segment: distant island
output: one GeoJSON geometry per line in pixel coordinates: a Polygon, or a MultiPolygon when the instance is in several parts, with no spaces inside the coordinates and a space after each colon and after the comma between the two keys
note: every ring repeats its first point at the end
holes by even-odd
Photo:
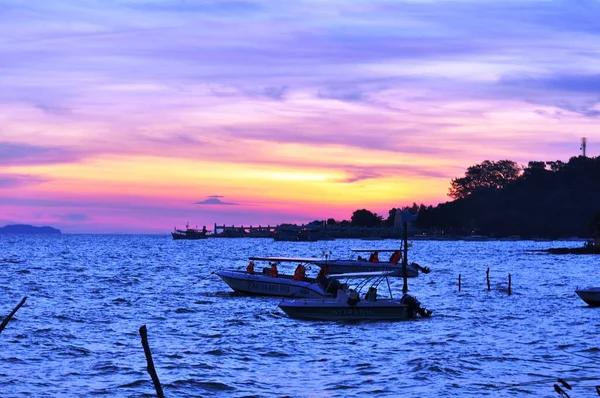
{"type": "Polygon", "coordinates": [[[36,227],[36,226],[20,224],[14,225],[7,225],[3,227],[0,227],[0,234],[42,234],[49,235],[47,234],[57,235],[61,234],[61,230],[48,226],[36,227]]]}

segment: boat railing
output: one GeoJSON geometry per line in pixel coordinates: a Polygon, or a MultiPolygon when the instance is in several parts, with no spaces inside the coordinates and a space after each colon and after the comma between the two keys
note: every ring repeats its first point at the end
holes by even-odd
{"type": "MultiPolygon", "coordinates": [[[[360,297],[361,293],[368,287],[369,289],[373,288],[376,292],[380,284],[385,280],[387,284],[389,296],[390,299],[393,299],[393,296],[391,288],[388,277],[388,275],[378,275],[366,277],[359,282],[352,288],[347,279],[342,285],[341,288],[337,290],[336,296],[340,295],[340,292],[342,292],[346,295],[351,291],[355,291],[360,297]]],[[[331,278],[328,283],[325,289],[326,292],[330,290],[334,282],[340,283],[339,279],[343,278],[331,278]]]]}

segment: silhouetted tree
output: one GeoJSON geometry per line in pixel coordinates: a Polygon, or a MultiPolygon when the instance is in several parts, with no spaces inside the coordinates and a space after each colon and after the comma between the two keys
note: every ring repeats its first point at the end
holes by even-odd
{"type": "Polygon", "coordinates": [[[388,211],[388,216],[386,220],[385,221],[385,226],[388,227],[393,227],[395,222],[396,212],[398,209],[394,207],[388,211]]]}
{"type": "Polygon", "coordinates": [[[559,160],[555,161],[547,161],[546,163],[550,168],[550,170],[554,172],[558,171],[566,165],[565,163],[559,160]]]}
{"type": "Polygon", "coordinates": [[[351,225],[355,226],[368,227],[377,227],[381,226],[383,220],[382,216],[380,216],[365,209],[355,210],[351,218],[351,225]]]}
{"type": "Polygon", "coordinates": [[[336,220],[334,218],[331,218],[327,219],[327,225],[328,225],[332,226],[337,224],[336,220]]]}
{"type": "Polygon", "coordinates": [[[523,168],[523,175],[526,177],[533,174],[546,172],[546,162],[540,161],[529,161],[528,166],[523,168]]]}
{"type": "Polygon", "coordinates": [[[516,180],[519,176],[521,168],[516,162],[509,160],[501,160],[496,162],[487,160],[479,164],[469,167],[464,177],[452,179],[448,195],[454,199],[464,199],[476,192],[487,190],[498,190],[506,187],[512,181],[516,180]]]}
{"type": "MultiPolygon", "coordinates": [[[[479,233],[494,236],[519,235],[523,237],[540,236],[552,238],[576,236],[588,236],[591,231],[588,227],[598,211],[600,200],[600,157],[573,157],[566,163],[559,161],[546,162],[536,161],[529,162],[521,174],[504,185],[499,184],[478,190],[472,167],[466,174],[471,178],[470,184],[465,184],[461,193],[454,201],[442,203],[437,206],[419,210],[417,224],[421,228],[438,233],[455,234],[471,233],[475,229],[479,233]]],[[[456,193],[462,181],[454,180],[456,193]]],[[[516,175],[515,168],[511,166],[512,176],[516,175]]],[[[512,161],[504,161],[514,165],[512,161]]]]}

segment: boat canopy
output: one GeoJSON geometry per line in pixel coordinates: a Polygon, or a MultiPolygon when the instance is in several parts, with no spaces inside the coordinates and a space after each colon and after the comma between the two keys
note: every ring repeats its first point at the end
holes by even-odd
{"type": "Polygon", "coordinates": [[[352,252],[375,252],[373,251],[382,252],[393,252],[402,250],[401,248],[391,249],[380,249],[374,248],[372,249],[351,249],[352,252]]]}
{"type": "Polygon", "coordinates": [[[383,271],[361,272],[352,273],[336,274],[331,274],[327,277],[338,279],[363,278],[380,277],[392,276],[393,274],[394,276],[398,274],[398,271],[383,271]]]}
{"type": "Polygon", "coordinates": [[[290,257],[269,257],[253,256],[248,259],[252,261],[261,261],[284,262],[293,262],[312,263],[318,261],[323,261],[319,258],[312,258],[290,257]]]}

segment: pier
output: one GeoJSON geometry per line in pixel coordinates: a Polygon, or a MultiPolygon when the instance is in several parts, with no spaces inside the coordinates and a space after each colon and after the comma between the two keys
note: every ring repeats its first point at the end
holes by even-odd
{"type": "Polygon", "coordinates": [[[258,225],[260,226],[242,226],[244,225],[237,226],[233,225],[229,226],[225,225],[217,225],[215,222],[212,237],[273,237],[276,231],[277,226],[269,226],[271,225],[264,226],[258,225]]]}
{"type": "Polygon", "coordinates": [[[401,229],[389,227],[360,227],[344,225],[339,225],[313,224],[313,223],[298,225],[292,224],[270,225],[264,226],[260,225],[256,226],[232,225],[219,225],[215,223],[213,229],[213,233],[209,236],[213,238],[230,238],[241,237],[272,238],[276,240],[289,241],[307,241],[330,240],[339,238],[374,239],[397,239],[401,237],[401,229]]]}

